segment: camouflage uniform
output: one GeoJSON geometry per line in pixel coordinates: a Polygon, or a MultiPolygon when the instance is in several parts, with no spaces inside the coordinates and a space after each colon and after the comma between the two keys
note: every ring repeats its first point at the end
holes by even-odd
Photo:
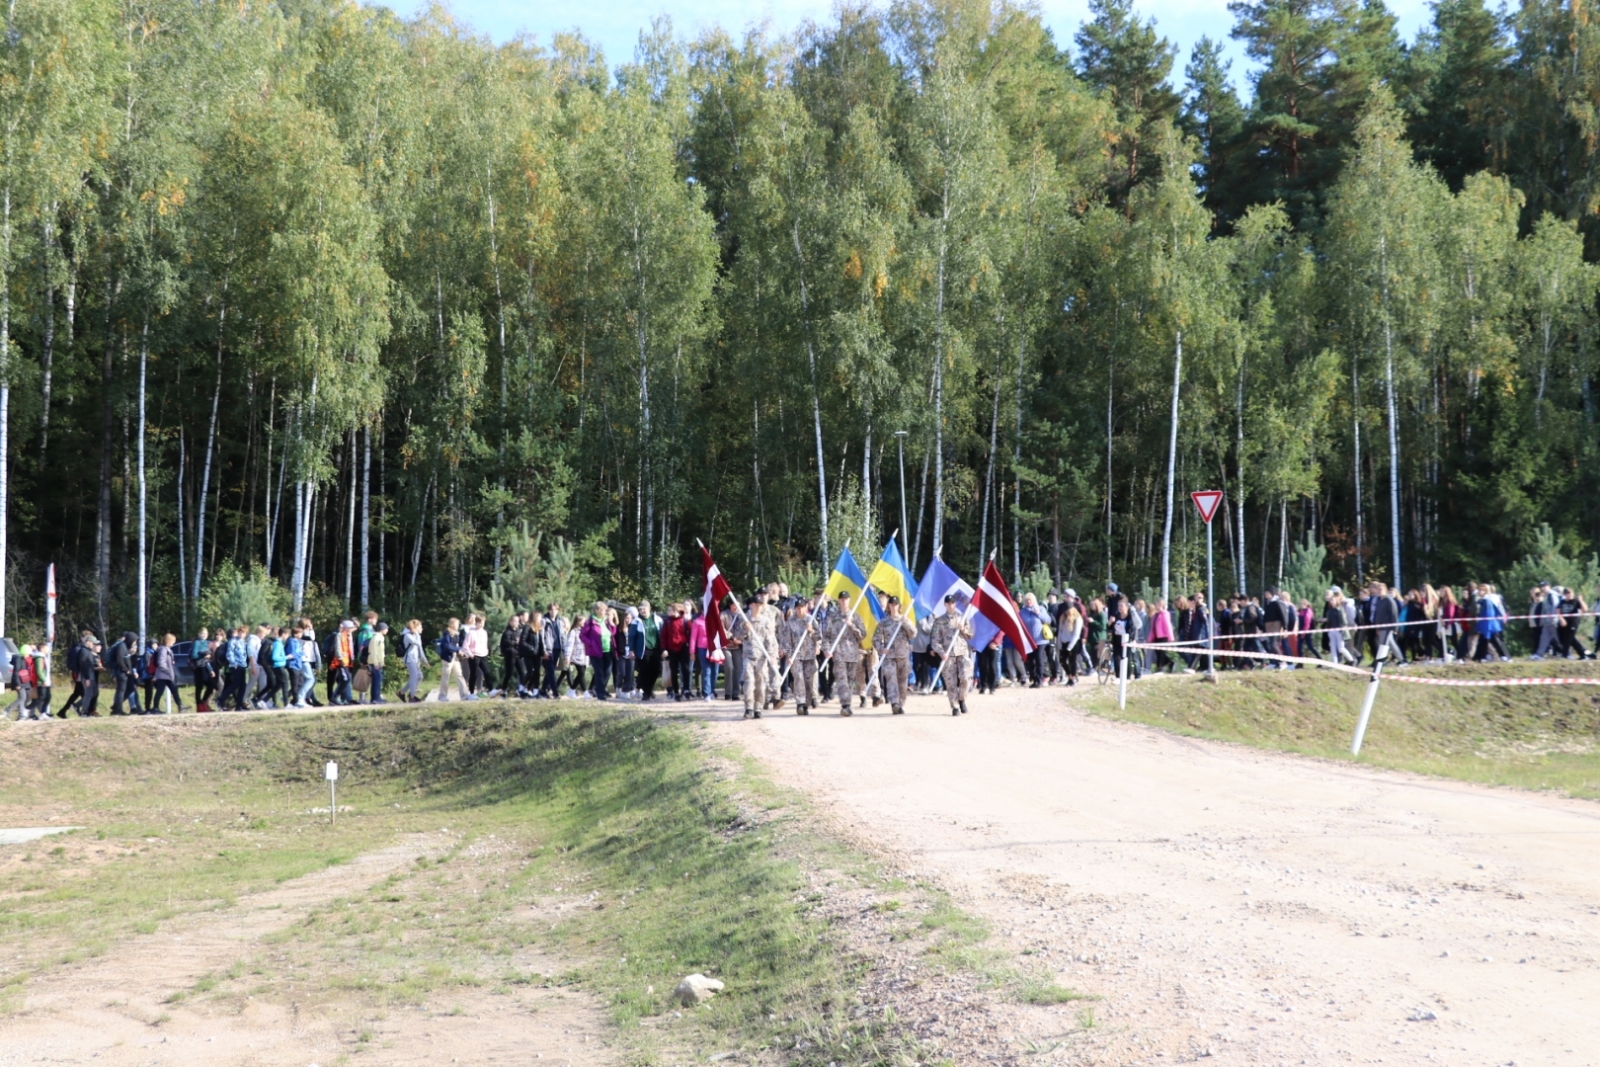
{"type": "Polygon", "coordinates": [[[797,616],[785,621],[779,632],[780,647],[790,664],[790,675],[796,701],[803,714],[820,703],[817,679],[818,634],[813,619],[809,616],[803,619],[797,616]]]}
{"type": "Polygon", "coordinates": [[[763,634],[764,646],[770,654],[757,657],[764,676],[764,691],[767,703],[774,705],[780,700],[781,694],[778,689],[780,674],[778,631],[782,622],[781,611],[776,605],[768,603],[757,619],[753,620],[763,634]]]}
{"type": "Polygon", "coordinates": [[[909,692],[911,643],[915,628],[904,616],[896,618],[886,615],[879,623],[873,638],[873,644],[881,662],[881,670],[884,694],[896,714],[903,714],[903,701],[909,692]]]}
{"type": "Polygon", "coordinates": [[[932,628],[931,653],[945,657],[940,666],[940,672],[953,714],[963,711],[971,677],[970,651],[967,642],[974,634],[972,626],[958,615],[952,616],[947,613],[936,617],[932,628]]]}
{"type": "Polygon", "coordinates": [[[775,653],[773,646],[769,644],[760,619],[750,619],[744,614],[734,616],[729,628],[730,639],[742,642],[744,651],[743,662],[742,695],[746,717],[759,717],[767,700],[766,663],[775,653]]]}
{"type": "Polygon", "coordinates": [[[852,715],[851,700],[862,657],[860,642],[865,636],[865,628],[859,616],[835,614],[827,623],[823,636],[823,648],[835,647],[833,658],[834,692],[841,702],[841,714],[847,716],[852,715]]]}

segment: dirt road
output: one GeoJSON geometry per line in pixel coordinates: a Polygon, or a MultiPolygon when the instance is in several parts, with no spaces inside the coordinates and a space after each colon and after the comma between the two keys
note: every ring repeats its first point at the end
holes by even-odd
{"type": "Polygon", "coordinates": [[[712,730],[762,760],[778,780],[807,792],[846,829],[889,851],[903,869],[933,877],[997,927],[1005,941],[1054,968],[1062,984],[1104,998],[1088,1007],[1016,1008],[974,1023],[972,1006],[914,1004],[901,1014],[927,1035],[956,1033],[964,1025],[988,1027],[995,1046],[1020,1062],[1311,1064],[1592,1065],[1600,1055],[1600,805],[1254,751],[1087,716],[1060,690],[1005,690],[970,702],[973,714],[952,720],[942,697],[913,699],[904,718],[860,710],[852,719],[772,713],[760,722],[718,721],[712,730]]]}
{"type": "MultiPolygon", "coordinates": [[[[343,1062],[359,1050],[360,1062],[393,1067],[462,1063],[485,1065],[548,1063],[570,1067],[604,1067],[617,1061],[601,1005],[595,998],[557,989],[529,988],[498,997],[481,990],[456,990],[438,1004],[380,1010],[354,1001],[315,995],[299,1000],[249,996],[221,999],[185,996],[203,980],[266,951],[311,910],[362,890],[444,847],[430,835],[416,835],[394,846],[288,882],[272,890],[240,899],[234,906],[174,919],[150,934],[119,942],[93,960],[60,968],[22,987],[22,1008],[0,1018],[0,1064],[233,1065],[240,1067],[292,1067],[343,1062]]],[[[528,951],[511,964],[547,974],[568,963],[528,951]]]]}

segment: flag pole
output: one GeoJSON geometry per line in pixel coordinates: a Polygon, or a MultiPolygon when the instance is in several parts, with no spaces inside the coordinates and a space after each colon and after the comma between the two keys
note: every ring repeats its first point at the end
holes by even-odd
{"type": "MultiPolygon", "coordinates": [[[[941,664],[949,657],[956,641],[961,636],[958,628],[957,632],[953,635],[945,653],[941,658],[941,664]]],[[[992,549],[987,562],[992,563],[995,557],[997,549],[992,549]]],[[[980,585],[981,587],[982,576],[980,572],[980,585]]],[[[968,621],[964,615],[963,622],[968,621]]],[[[974,593],[978,591],[975,588],[974,593]]]]}
{"type": "MultiPolygon", "coordinates": [[[[782,694],[784,685],[788,678],[795,658],[791,656],[783,665],[777,684],[777,700],[780,708],[783,702],[782,694]]],[[[852,538],[848,538],[841,549],[841,555],[849,549],[852,538]]],[[[814,613],[817,606],[817,599],[814,594],[810,599],[812,603],[812,609],[814,613]]],[[[797,643],[796,650],[801,647],[797,643]]]]}
{"type": "MultiPolygon", "coordinates": [[[[730,591],[729,598],[733,601],[734,609],[738,616],[743,619],[748,629],[752,632],[754,631],[754,624],[745,613],[739,597],[730,591]]],[[[767,651],[763,644],[756,642],[766,659],[770,662],[771,658],[771,653],[767,651]]],[[[707,548],[697,536],[696,541],[698,547],[705,549],[707,548]]]]}
{"type": "MultiPolygon", "coordinates": [[[[851,606],[849,614],[854,617],[871,584],[869,580],[863,584],[860,592],[851,606]]],[[[823,661],[831,660],[845,632],[842,627],[840,631],[836,636],[823,661]]],[[[898,535],[899,530],[897,529],[890,539],[891,540],[898,535]]]]}

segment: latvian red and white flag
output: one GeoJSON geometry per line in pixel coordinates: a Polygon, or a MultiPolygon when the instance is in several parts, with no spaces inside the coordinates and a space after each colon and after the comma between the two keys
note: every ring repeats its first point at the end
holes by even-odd
{"type": "Polygon", "coordinates": [[[986,565],[977,588],[970,600],[968,614],[980,614],[996,626],[1024,656],[1037,647],[1020,619],[1019,610],[992,559],[986,565]]]}
{"type": "Polygon", "coordinates": [[[708,549],[702,543],[701,547],[704,579],[702,606],[706,627],[708,649],[722,649],[724,632],[720,614],[720,605],[725,598],[731,596],[731,588],[715,563],[708,549]]]}

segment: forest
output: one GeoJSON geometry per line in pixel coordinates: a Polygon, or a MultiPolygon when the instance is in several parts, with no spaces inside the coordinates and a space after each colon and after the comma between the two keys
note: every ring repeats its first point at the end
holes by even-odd
{"type": "Polygon", "coordinates": [[[1248,68],[1233,70],[1219,41],[1177,51],[1128,0],[1097,0],[1071,41],[1055,40],[1034,8],[1001,0],[891,0],[780,34],[760,27],[683,37],[658,19],[630,57],[606,57],[580,35],[494,44],[437,7],[413,19],[347,0],[14,0],[0,61],[0,626],[37,629],[47,564],[56,565],[63,626],[191,628],[231,589],[264,582],[289,606],[330,616],[367,607],[430,619],[508,597],[681,595],[698,590],[700,538],[740,589],[759,579],[809,583],[843,546],[870,560],[897,528],[919,574],[935,552],[969,577],[987,555],[1028,588],[1108,581],[1176,596],[1205,580],[1205,535],[1186,494],[1217,488],[1216,586],[1257,590],[1312,553],[1336,581],[1453,582],[1497,576],[1530,552],[1584,560],[1600,545],[1595,396],[1600,200],[1600,27],[1581,2],[1440,0],[1415,40],[1403,40],[1382,0],[1242,0],[1229,6],[1248,68]]]}

